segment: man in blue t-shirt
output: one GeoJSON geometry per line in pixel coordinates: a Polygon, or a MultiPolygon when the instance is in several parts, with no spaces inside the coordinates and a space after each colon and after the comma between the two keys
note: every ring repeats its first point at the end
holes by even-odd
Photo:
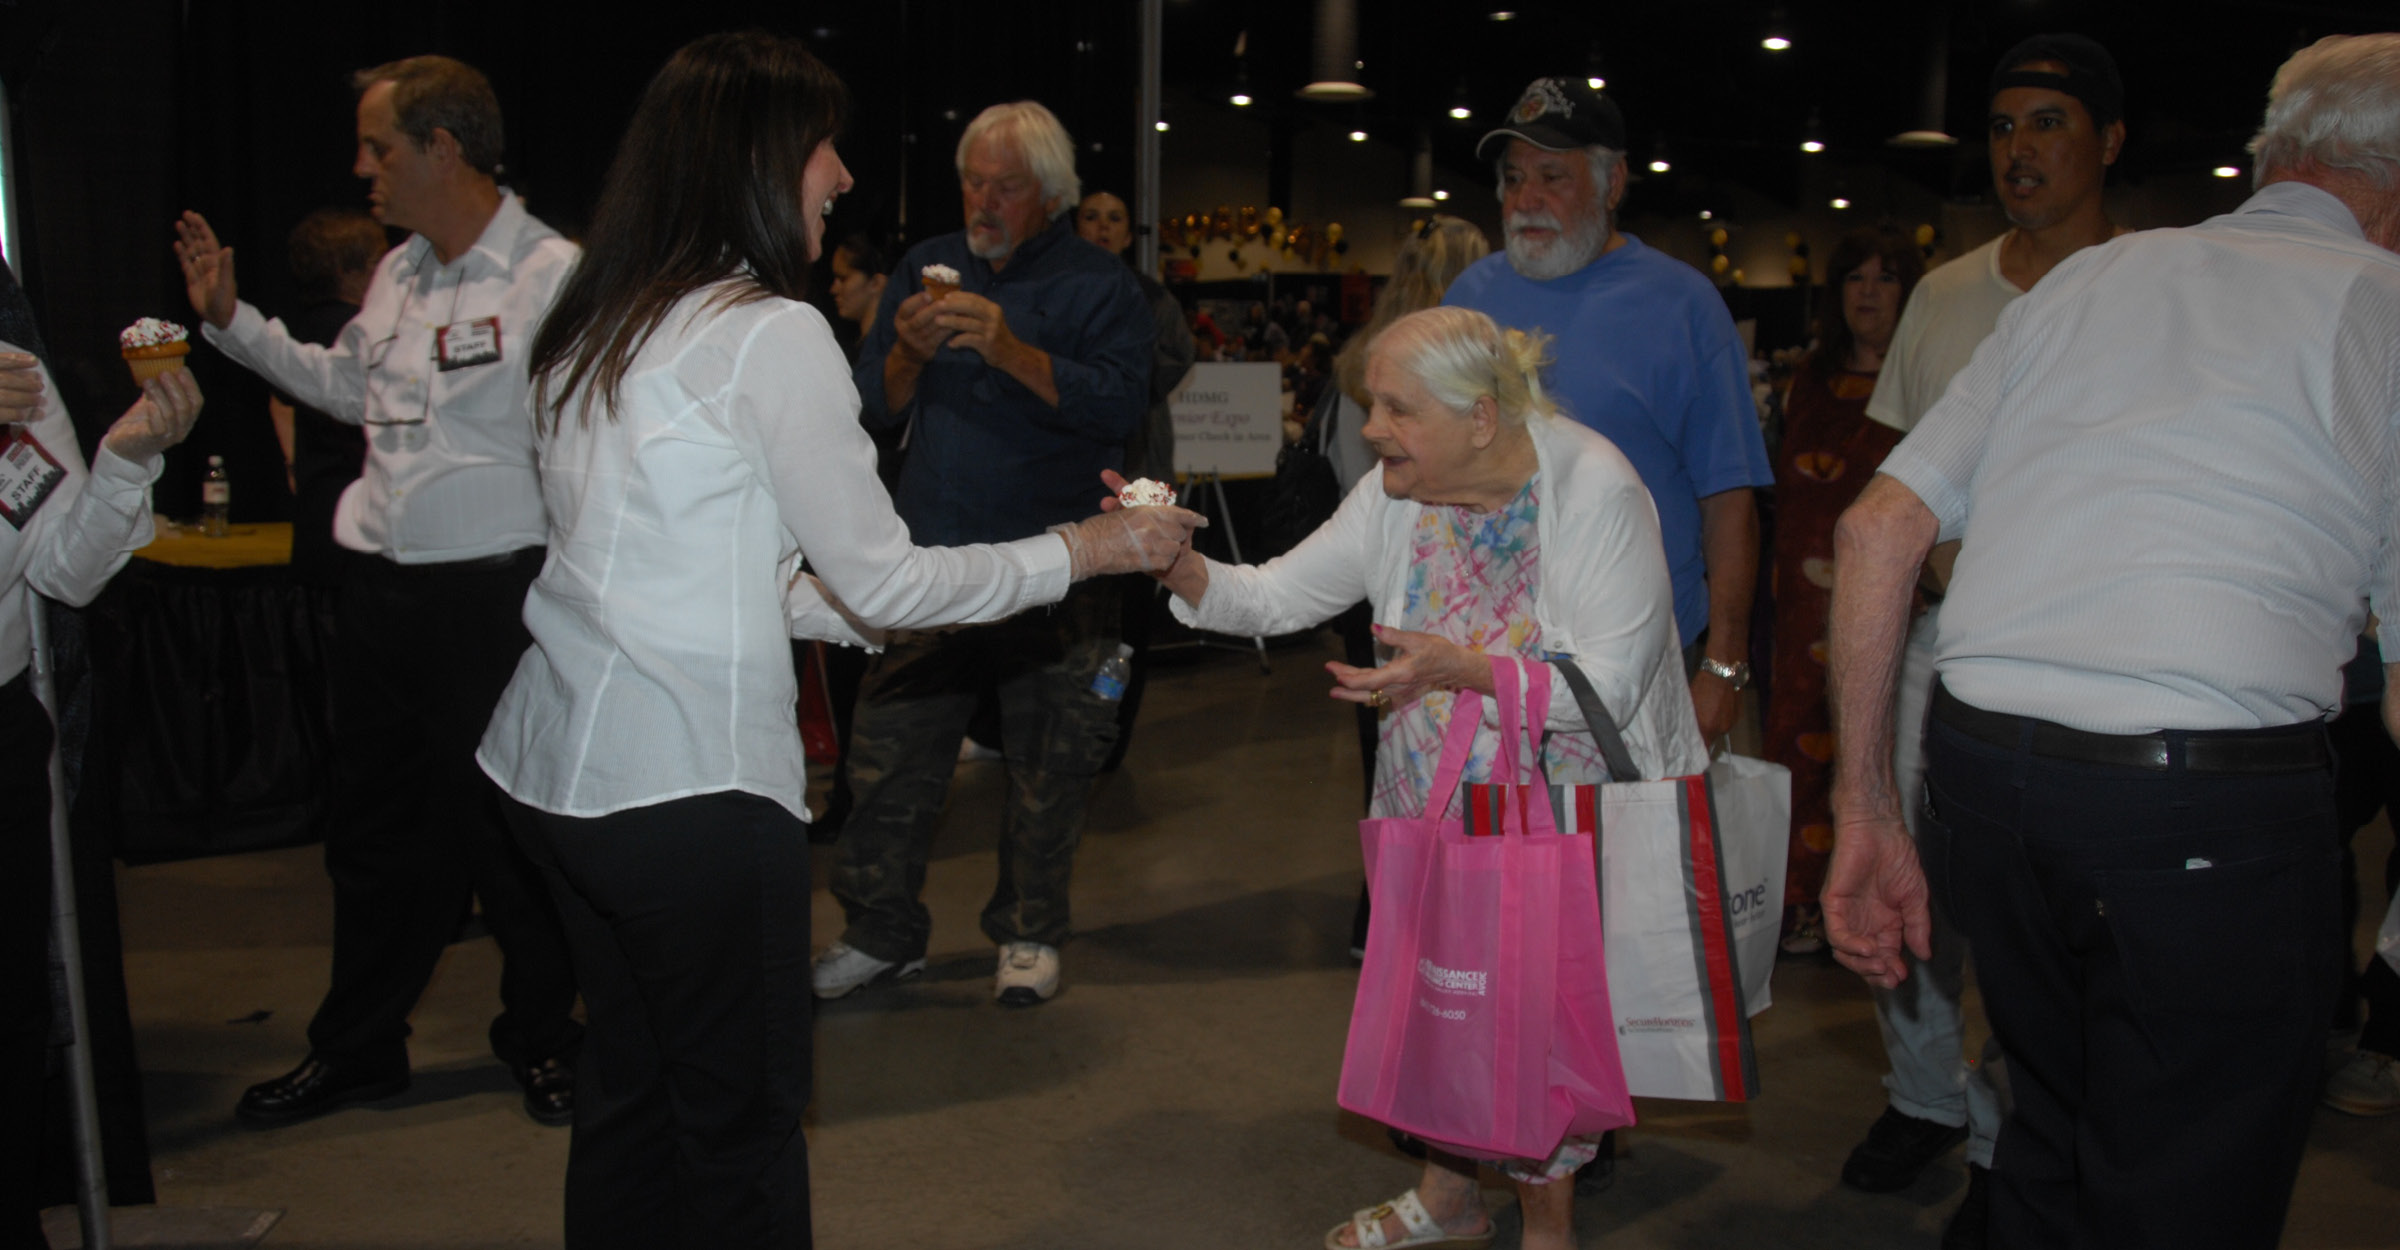
{"type": "Polygon", "coordinates": [[[1617,231],[1615,217],[1625,184],[1625,125],[1618,109],[1579,79],[1543,78],[1530,84],[1501,127],[1483,137],[1476,154],[1498,170],[1506,250],[1470,267],[1448,290],[1446,303],[1486,312],[1503,326],[1550,334],[1555,361],[1543,380],[1566,413],[1608,437],[1632,462],[1654,496],[1675,591],[1675,611],[1700,729],[1711,742],[1731,729],[1750,670],[1746,660],[1759,531],[1752,491],[1773,481],[1749,388],[1746,354],[1722,298],[1699,272],[1617,231]]]}

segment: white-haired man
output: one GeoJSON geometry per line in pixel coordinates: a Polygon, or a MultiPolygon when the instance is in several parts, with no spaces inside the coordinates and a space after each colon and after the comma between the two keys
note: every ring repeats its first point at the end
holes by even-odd
{"type": "Polygon", "coordinates": [[[2322,40],[2279,70],[2257,146],[2259,191],[2237,211],[2190,228],[2129,235],[2073,254],[2017,301],[1839,524],[1831,645],[1837,733],[1836,848],[1824,899],[1837,957],[1881,987],[1897,983],[1927,947],[1929,887],[1973,945],[1988,1013],[2009,1057],[2014,1109],[1997,1143],[1989,1231],[1993,1246],[2276,1245],[2316,1099],[2336,971],[2338,855],[2324,718],[2341,703],[2340,671],[2372,606],[2386,623],[2400,616],[2400,125],[2400,35],[2322,40]],[[1919,566],[1936,541],[1964,538],[1939,629],[1920,852],[1903,823],[1893,772],[1893,686],[1919,566]]]}
{"type": "Polygon", "coordinates": [[[1625,125],[1617,107],[1578,78],[1542,78],[1529,85],[1502,126],[1482,137],[1476,155],[1498,169],[1506,249],[1470,267],[1448,290],[1444,302],[1483,311],[1504,327],[1547,332],[1562,346],[1544,380],[1566,414],[1609,437],[1635,466],[1655,500],[1675,590],[1675,611],[1700,730],[1709,742],[1725,734],[1739,717],[1741,687],[1748,682],[1749,619],[1757,566],[1758,526],[1752,490],[1774,481],[1750,393],[1746,353],[1722,298],[1699,272],[1616,230],[1616,211],[1625,191],[1625,125]]]}
{"type": "MultiPolygon", "coordinates": [[[[1075,234],[1069,217],[1080,199],[1072,143],[1058,119],[1037,102],[995,104],[969,124],[956,151],[966,229],[919,243],[905,254],[862,344],[855,376],[870,427],[910,426],[909,449],[894,501],[919,545],[1012,541],[1093,513],[1102,471],[1116,468],[1146,409],[1155,327],[1130,269],[1075,234]],[[929,266],[948,266],[956,289],[937,294],[920,286],[929,266]]],[[[908,979],[922,970],[932,923],[920,896],[932,834],[979,690],[997,684],[1010,782],[998,849],[998,880],[981,922],[999,951],[994,994],[1007,1005],[1037,1005],[1058,990],[1060,945],[1069,935],[1068,883],[1089,789],[1117,734],[1115,696],[1094,686],[1102,665],[1118,653],[1119,613],[1113,584],[1102,578],[1079,587],[1054,609],[991,625],[895,637],[864,678],[846,766],[856,805],[844,825],[832,890],[848,917],[844,935],[817,958],[813,980],[819,997],[836,998],[872,981],[908,979]]]]}

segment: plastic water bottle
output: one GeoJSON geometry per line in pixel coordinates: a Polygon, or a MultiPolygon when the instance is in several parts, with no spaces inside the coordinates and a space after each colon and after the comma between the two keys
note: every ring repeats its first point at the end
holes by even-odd
{"type": "Polygon", "coordinates": [[[1130,679],[1130,659],[1134,650],[1131,644],[1120,643],[1114,656],[1105,661],[1095,675],[1090,688],[1093,694],[1109,702],[1122,701],[1130,679]]]}
{"type": "Polygon", "coordinates": [[[204,536],[212,538],[226,537],[229,533],[230,487],[222,456],[212,455],[208,457],[208,468],[202,484],[202,504],[201,529],[204,536]]]}

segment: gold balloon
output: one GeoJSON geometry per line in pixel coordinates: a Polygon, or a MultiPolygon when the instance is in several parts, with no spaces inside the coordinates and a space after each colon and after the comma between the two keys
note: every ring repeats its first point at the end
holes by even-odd
{"type": "Polygon", "coordinates": [[[1324,232],[1325,238],[1329,244],[1338,244],[1342,241],[1344,234],[1344,227],[1337,222],[1327,224],[1324,232]]]}
{"type": "Polygon", "coordinates": [[[1731,268],[1731,263],[1728,257],[1722,254],[1717,254],[1711,258],[1710,267],[1712,272],[1719,275],[1725,274],[1731,268]]]}
{"type": "Polygon", "coordinates": [[[1278,207],[1270,206],[1264,210],[1262,219],[1267,226],[1272,227],[1280,226],[1285,216],[1284,211],[1278,207]]]}
{"type": "Polygon", "coordinates": [[[1736,286],[1742,285],[1746,282],[1744,271],[1738,269],[1734,269],[1731,275],[1731,282],[1736,286]]]}
{"type": "Polygon", "coordinates": [[[1937,236],[1936,230],[1932,225],[1922,223],[1914,230],[1914,240],[1919,247],[1928,247],[1933,244],[1937,236]]]}
{"type": "Polygon", "coordinates": [[[1712,247],[1722,249],[1727,243],[1729,239],[1729,233],[1723,226],[1712,229],[1708,237],[1712,247]]]}

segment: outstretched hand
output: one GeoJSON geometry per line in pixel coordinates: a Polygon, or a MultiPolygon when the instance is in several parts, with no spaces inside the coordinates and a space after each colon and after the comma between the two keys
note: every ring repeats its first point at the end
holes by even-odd
{"type": "MultiPolygon", "coordinates": [[[[1174,560],[1164,567],[1149,570],[1172,593],[1196,606],[1205,595],[1208,582],[1207,560],[1192,547],[1187,529],[1186,537],[1174,560]]],[[[1129,483],[1123,475],[1113,470],[1103,470],[1100,477],[1110,493],[1099,502],[1103,514],[1124,511],[1150,511],[1152,508],[1128,509],[1119,496],[1129,483]]],[[[1207,518],[1194,513],[1198,518],[1198,527],[1207,526],[1207,518]]]]}
{"type": "Polygon", "coordinates": [[[233,249],[221,245],[212,227],[199,213],[187,210],[176,222],[177,239],[173,249],[185,276],[188,297],[195,312],[219,330],[229,325],[235,314],[237,302],[233,249]]]}
{"type": "Polygon", "coordinates": [[[1393,650],[1393,659],[1379,667],[1362,668],[1329,661],[1325,667],[1338,683],[1330,693],[1337,700],[1395,708],[1421,699],[1428,691],[1471,689],[1487,695],[1495,693],[1491,658],[1433,634],[1376,625],[1372,627],[1376,640],[1393,650]]]}
{"type": "Polygon", "coordinates": [[[1126,509],[1104,507],[1102,512],[1081,522],[1056,529],[1070,549],[1072,577],[1076,580],[1102,575],[1133,572],[1166,573],[1189,549],[1191,531],[1209,524],[1207,518],[1179,507],[1163,506],[1126,509]]]}
{"type": "Polygon", "coordinates": [[[1908,830],[1897,817],[1837,817],[1835,846],[1821,895],[1827,938],[1837,960],[1878,988],[1891,989],[1908,977],[1908,953],[1923,961],[1930,957],[1931,928],[1927,884],[1908,830]]]}

